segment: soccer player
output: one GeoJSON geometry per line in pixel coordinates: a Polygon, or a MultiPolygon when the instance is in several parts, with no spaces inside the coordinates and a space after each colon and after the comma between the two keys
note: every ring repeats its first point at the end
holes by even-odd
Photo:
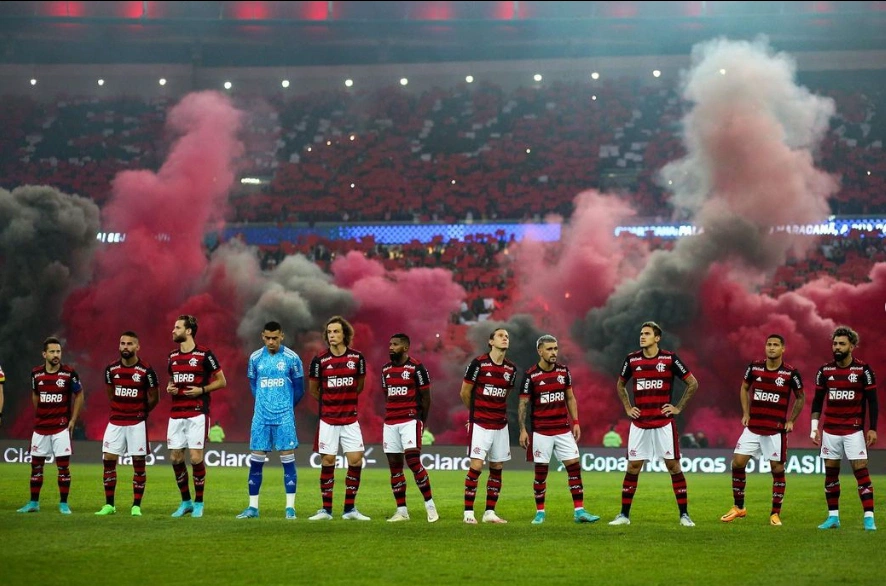
{"type": "Polygon", "coordinates": [[[542,524],[546,519],[545,500],[550,459],[553,453],[564,464],[574,507],[574,522],[579,523],[594,523],[601,517],[585,512],[583,504],[584,495],[577,442],[581,436],[577,404],[568,367],[557,361],[559,349],[557,339],[550,335],[543,335],[537,341],[538,363],[525,371],[521,386],[518,419],[520,427],[519,443],[527,450],[527,458],[535,463],[534,491],[536,504],[536,514],[531,524],[542,524]],[[531,414],[532,432],[531,440],[525,424],[527,409],[531,414]]]}
{"type": "Polygon", "coordinates": [[[176,319],[172,333],[174,342],[179,344],[179,348],[171,352],[168,359],[168,371],[170,378],[166,392],[172,396],[172,407],[167,434],[171,460],[182,501],[171,517],[181,517],[189,513],[195,518],[203,516],[204,508],[205,466],[203,455],[210,411],[210,394],[226,386],[226,379],[217,359],[210,349],[195,342],[198,329],[197,318],[191,315],[181,315],[176,319]],[[191,500],[187,467],[184,457],[185,447],[189,450],[194,480],[195,499],[191,500]]]}
{"type": "Polygon", "coordinates": [[[832,335],[832,348],[834,360],[822,366],[817,372],[815,397],[812,406],[811,435],[815,444],[821,446],[821,456],[825,462],[825,493],[828,509],[828,516],[818,529],[840,528],[839,501],[841,492],[839,475],[841,461],[844,456],[849,460],[855,476],[864,513],[863,526],[865,530],[876,530],[874,518],[874,491],[867,466],[867,448],[877,441],[878,402],[875,375],[869,365],[853,357],[853,351],[859,343],[859,335],[849,327],[842,326],[835,329],[832,335]],[[864,430],[866,412],[869,419],[869,427],[866,436],[864,430]],[[824,407],[824,423],[820,429],[819,422],[824,407]]]}
{"type": "Polygon", "coordinates": [[[117,481],[117,466],[119,455],[131,456],[133,465],[133,504],[131,508],[131,516],[141,516],[141,505],[146,483],[146,457],[150,450],[147,439],[146,422],[148,414],[159,402],[158,378],[153,368],[138,357],[140,346],[137,334],[128,330],[121,335],[119,343],[120,359],[105,368],[105,381],[110,404],[110,416],[103,440],[103,480],[106,504],[94,514],[101,516],[116,514],[115,493],[117,481]]]}
{"type": "Polygon", "coordinates": [[[465,480],[463,521],[467,524],[477,524],[474,511],[476,492],[484,461],[488,459],[489,475],[486,488],[487,496],[483,522],[500,524],[508,522],[496,515],[495,508],[501,490],[503,463],[511,459],[507,414],[507,396],[514,387],[517,369],[516,365],[505,357],[509,346],[509,334],[505,328],[498,328],[491,333],[488,340],[489,352],[472,360],[466,371],[459,395],[469,411],[468,427],[470,438],[470,466],[465,480]]]}
{"type": "Polygon", "coordinates": [[[770,525],[781,526],[780,512],[785,491],[785,466],[787,447],[786,434],[790,433],[804,405],[805,394],[800,374],[792,365],[783,362],[785,340],[780,334],[771,334],[766,338],[765,349],[766,359],[753,362],[747,367],[739,393],[742,410],[742,424],[745,428],[736,445],[731,466],[734,506],[720,518],[722,522],[730,522],[746,516],[745,504],[746,466],[751,457],[762,455],[770,461],[773,481],[772,488],[772,505],[770,515],[770,525]],[[792,394],[794,399],[789,418],[788,413],[792,394]]]}
{"type": "Polygon", "coordinates": [[[60,496],[59,512],[63,514],[72,514],[67,501],[71,484],[71,476],[69,468],[72,451],[71,435],[84,403],[84,397],[79,375],[73,368],[61,362],[62,354],[61,342],[57,338],[49,337],[43,343],[44,364],[33,369],[31,375],[32,400],[36,411],[34,432],[32,436],[30,452],[31,458],[30,501],[17,511],[21,513],[39,512],[39,497],[43,482],[43,471],[46,458],[54,455],[58,473],[57,479],[60,496]]]}
{"type": "Polygon", "coordinates": [[[383,444],[391,475],[391,485],[397,508],[396,513],[387,520],[391,522],[409,521],[409,516],[406,501],[406,483],[404,473],[404,456],[424,499],[428,522],[436,522],[439,517],[432,495],[432,491],[428,473],[420,462],[423,429],[428,417],[431,403],[429,374],[423,364],[409,355],[410,339],[405,333],[397,333],[390,338],[389,345],[390,362],[386,363],[381,371],[382,388],[386,397],[386,414],[383,429],[383,444]]]}
{"type": "Polygon", "coordinates": [[[671,476],[672,486],[678,505],[681,525],[688,527],[695,526],[688,513],[686,481],[681,469],[678,436],[673,417],[681,413],[698,388],[697,380],[676,354],[659,348],[662,332],[657,323],[649,321],[642,324],[639,338],[640,350],[628,354],[623,364],[617,384],[617,393],[623,404],[626,413],[631,419],[628,443],[628,466],[623,482],[621,511],[609,525],[629,525],[632,501],[637,487],[639,475],[646,460],[653,458],[662,458],[671,476]],[[685,382],[686,387],[681,399],[676,405],[672,404],[673,381],[675,374],[685,382]],[[628,395],[626,386],[631,377],[636,380],[633,406],[628,395]]]}
{"type": "Polygon", "coordinates": [[[297,485],[297,474],[294,451],[298,446],[294,410],[304,395],[304,374],[302,361],[294,351],[283,345],[284,335],[281,325],[274,320],[264,325],[261,335],[264,347],[252,353],[248,362],[247,375],[255,402],[254,414],[251,426],[250,447],[251,451],[248,483],[249,505],[237,518],[254,518],[259,516],[259,495],[263,477],[262,471],[267,452],[276,450],[280,452],[286,501],[284,514],[286,519],[296,519],[295,500],[297,485]]]}
{"type": "Polygon", "coordinates": [[[361,429],[357,417],[358,398],[364,387],[366,368],[364,355],[350,347],[354,333],[353,327],[342,316],[332,316],[325,325],[325,336],[328,349],[313,359],[310,365],[308,391],[311,396],[318,400],[320,421],[315,449],[321,456],[320,487],[323,507],[308,520],[332,520],[335,459],[340,445],[348,463],[343,519],[350,520],[369,521],[370,517],[361,514],[354,505],[360,484],[364,447],[361,429]]]}

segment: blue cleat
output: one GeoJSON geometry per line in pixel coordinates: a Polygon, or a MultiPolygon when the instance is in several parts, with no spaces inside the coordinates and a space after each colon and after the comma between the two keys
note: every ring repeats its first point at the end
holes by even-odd
{"type": "Polygon", "coordinates": [[[817,527],[820,529],[836,529],[840,528],[840,521],[839,517],[835,516],[829,516],[822,524],[817,527]]]}
{"type": "Polygon", "coordinates": [[[599,516],[590,514],[583,509],[575,510],[574,517],[574,521],[577,523],[593,523],[599,520],[600,518],[599,516]]]}
{"type": "Polygon", "coordinates": [[[531,524],[535,525],[539,525],[545,522],[546,515],[546,511],[540,510],[536,512],[531,524]]]}
{"type": "Polygon", "coordinates": [[[32,513],[39,512],[40,509],[38,501],[29,501],[27,504],[17,510],[18,513],[32,513]]]}
{"type": "Polygon", "coordinates": [[[182,517],[185,515],[194,511],[194,506],[191,500],[186,501],[182,501],[178,508],[171,516],[175,518],[182,517]]]}
{"type": "Polygon", "coordinates": [[[72,512],[67,502],[63,503],[59,503],[59,512],[64,515],[68,515],[72,514],[72,512]]]}
{"type": "Polygon", "coordinates": [[[288,520],[293,520],[297,519],[296,512],[294,508],[292,507],[287,507],[285,510],[285,518],[288,520]]]}
{"type": "Polygon", "coordinates": [[[865,531],[874,531],[877,529],[873,517],[864,517],[863,522],[865,531]]]}
{"type": "Polygon", "coordinates": [[[192,518],[200,518],[203,516],[204,506],[204,502],[193,502],[192,518]]]}
{"type": "Polygon", "coordinates": [[[242,512],[236,516],[237,519],[258,518],[259,516],[259,511],[256,507],[248,507],[242,512]]]}

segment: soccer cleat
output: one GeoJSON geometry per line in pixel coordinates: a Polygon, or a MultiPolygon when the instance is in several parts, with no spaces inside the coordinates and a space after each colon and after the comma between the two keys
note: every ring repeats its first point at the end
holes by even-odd
{"type": "Polygon", "coordinates": [[[770,525],[775,526],[782,526],[782,522],[778,513],[775,513],[770,515],[770,525]]]}
{"type": "Polygon", "coordinates": [[[478,523],[476,519],[475,516],[471,515],[465,515],[463,519],[464,524],[477,525],[478,523]]]}
{"type": "Polygon", "coordinates": [[[863,522],[864,529],[867,531],[874,531],[877,529],[873,517],[864,517],[863,522]]]}
{"type": "Polygon", "coordinates": [[[142,516],[142,512],[140,506],[136,505],[133,505],[131,509],[131,516],[137,517],[141,517],[142,516]]]}
{"type": "Polygon", "coordinates": [[[430,506],[426,508],[427,515],[427,519],[429,523],[433,523],[439,520],[439,515],[435,506],[430,506]]]}
{"type": "Polygon", "coordinates": [[[508,522],[501,518],[496,514],[494,510],[486,510],[483,515],[482,522],[486,523],[501,524],[505,524],[508,522]]]}
{"type": "Polygon", "coordinates": [[[193,512],[194,508],[192,501],[188,500],[189,501],[182,501],[176,511],[172,513],[171,517],[177,518],[193,512]]]}
{"type": "Polygon", "coordinates": [[[539,525],[545,522],[546,515],[545,511],[540,510],[536,512],[531,524],[535,525],[539,525]]]}
{"type": "MultiPolygon", "coordinates": [[[[285,512],[285,518],[288,520],[293,520],[297,519],[296,510],[292,507],[286,507],[285,512]]],[[[255,515],[258,516],[257,514],[255,515]]],[[[257,509],[256,512],[257,513],[257,509]]]]}
{"type": "Polygon", "coordinates": [[[680,521],[679,521],[682,526],[689,527],[694,527],[695,523],[693,522],[688,514],[689,513],[685,513],[680,516],[680,521]]]}
{"type": "Polygon", "coordinates": [[[193,502],[192,518],[200,518],[203,516],[204,508],[204,502],[193,502]]]}
{"type": "Polygon", "coordinates": [[[95,515],[100,516],[106,516],[116,514],[116,509],[113,505],[105,504],[100,510],[95,513],[95,515]]]}
{"type": "Polygon", "coordinates": [[[613,526],[624,525],[630,525],[631,523],[629,517],[621,513],[619,513],[616,518],[609,522],[609,525],[613,526]]]}
{"type": "Polygon", "coordinates": [[[30,513],[39,512],[39,501],[29,501],[27,504],[17,510],[18,513],[30,513]]]}
{"type": "Polygon", "coordinates": [[[393,516],[387,519],[387,522],[396,522],[409,521],[410,519],[408,513],[404,514],[398,511],[393,515],[393,516]]]}
{"type": "Polygon", "coordinates": [[[828,516],[826,520],[822,524],[817,527],[820,529],[836,529],[840,528],[840,520],[838,516],[828,516]]]}
{"type": "Polygon", "coordinates": [[[333,515],[324,509],[320,509],[317,513],[309,518],[310,521],[331,520],[333,519],[333,515]]]}
{"type": "Polygon", "coordinates": [[[742,518],[746,517],[746,508],[740,508],[734,505],[727,513],[721,516],[720,520],[723,522],[731,522],[738,518],[742,518]]]}
{"type": "Polygon", "coordinates": [[[248,507],[235,517],[238,519],[255,518],[259,518],[259,510],[254,507],[248,507]]]}
{"type": "Polygon", "coordinates": [[[593,523],[599,520],[601,518],[596,515],[592,515],[583,509],[575,510],[574,517],[574,521],[577,523],[593,523]]]}
{"type": "Polygon", "coordinates": [[[356,509],[356,508],[342,514],[342,519],[346,520],[369,521],[371,520],[371,518],[362,514],[356,509]]]}
{"type": "Polygon", "coordinates": [[[68,515],[72,514],[72,511],[69,506],[68,503],[64,502],[59,504],[59,512],[64,515],[68,515]]]}

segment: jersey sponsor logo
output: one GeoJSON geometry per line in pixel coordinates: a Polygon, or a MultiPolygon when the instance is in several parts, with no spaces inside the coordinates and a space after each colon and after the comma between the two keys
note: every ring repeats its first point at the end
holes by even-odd
{"type": "Polygon", "coordinates": [[[540,403],[544,404],[551,403],[559,401],[565,401],[565,392],[559,391],[555,392],[551,392],[543,393],[540,396],[540,403]]]}
{"type": "Polygon", "coordinates": [[[285,386],[285,380],[282,378],[269,378],[267,379],[263,378],[260,382],[260,388],[279,388],[285,386]]]}
{"type": "Polygon", "coordinates": [[[503,398],[507,396],[507,389],[500,388],[493,385],[484,385],[482,393],[485,396],[503,398]]]}
{"type": "Polygon", "coordinates": [[[327,382],[327,386],[332,388],[336,388],[350,386],[354,385],[354,377],[330,377],[327,382]]]}
{"type": "Polygon", "coordinates": [[[855,391],[849,390],[829,390],[829,400],[855,400],[855,391]]]}
{"type": "Polygon", "coordinates": [[[664,381],[661,379],[637,379],[636,390],[661,389],[664,387],[664,381]]]}
{"type": "Polygon", "coordinates": [[[387,396],[404,396],[408,395],[409,389],[407,386],[389,386],[387,396]]]}
{"type": "Polygon", "coordinates": [[[137,398],[139,393],[139,389],[133,389],[117,386],[116,385],[114,394],[118,397],[131,398],[137,398]]]}
{"type": "Polygon", "coordinates": [[[40,402],[45,403],[60,403],[64,401],[64,394],[60,393],[52,393],[40,392],[40,402]]]}
{"type": "Polygon", "coordinates": [[[777,403],[780,401],[780,395],[777,393],[761,391],[754,391],[754,401],[772,402],[777,403]]]}
{"type": "Polygon", "coordinates": [[[195,381],[195,373],[173,373],[173,379],[174,383],[189,383],[195,381]]]}

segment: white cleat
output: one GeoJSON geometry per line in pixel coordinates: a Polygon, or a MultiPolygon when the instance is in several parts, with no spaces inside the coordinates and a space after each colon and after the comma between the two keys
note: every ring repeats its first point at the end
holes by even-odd
{"type": "Polygon", "coordinates": [[[494,510],[486,510],[481,520],[485,523],[502,524],[506,524],[507,521],[498,517],[494,510]]]}
{"type": "Polygon", "coordinates": [[[626,525],[630,525],[631,523],[630,519],[626,516],[620,513],[619,513],[614,520],[609,522],[609,525],[613,526],[626,525]]]}
{"type": "Polygon", "coordinates": [[[680,523],[682,526],[689,527],[695,527],[695,524],[691,519],[687,513],[685,513],[681,515],[680,519],[680,523]]]}
{"type": "Polygon", "coordinates": [[[371,518],[362,514],[355,508],[348,512],[342,515],[342,519],[346,520],[369,521],[371,520],[371,518]]]}
{"type": "Polygon", "coordinates": [[[324,509],[320,509],[317,513],[309,518],[310,521],[330,520],[334,519],[332,515],[324,509]]]}
{"type": "Polygon", "coordinates": [[[439,515],[435,506],[431,506],[426,508],[427,515],[427,519],[429,523],[433,523],[439,520],[439,515]]]}
{"type": "Polygon", "coordinates": [[[393,516],[387,519],[387,522],[396,522],[409,521],[410,519],[408,513],[404,514],[398,511],[393,515],[393,516]]]}

